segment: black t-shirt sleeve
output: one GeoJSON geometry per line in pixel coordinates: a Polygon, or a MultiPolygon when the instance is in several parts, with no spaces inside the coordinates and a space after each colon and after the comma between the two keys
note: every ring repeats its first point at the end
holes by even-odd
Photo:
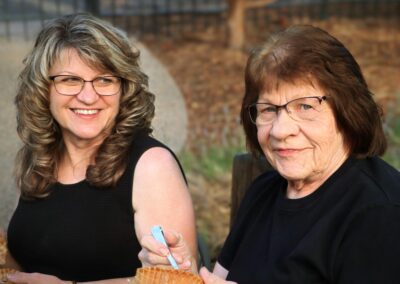
{"type": "Polygon", "coordinates": [[[335,262],[335,268],[336,274],[334,277],[336,283],[341,284],[360,283],[367,284],[384,283],[388,284],[393,283],[400,283],[400,270],[399,266],[400,252],[400,205],[388,205],[384,206],[375,206],[367,208],[358,214],[348,228],[340,247],[335,262]]]}

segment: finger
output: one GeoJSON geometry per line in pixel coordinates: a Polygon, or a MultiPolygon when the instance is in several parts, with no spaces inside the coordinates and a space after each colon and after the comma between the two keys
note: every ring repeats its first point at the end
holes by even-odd
{"type": "Polygon", "coordinates": [[[184,239],[183,239],[182,235],[172,230],[164,230],[164,236],[168,245],[172,247],[177,247],[185,245],[184,239]]]}
{"type": "Polygon", "coordinates": [[[215,283],[215,279],[213,279],[212,274],[207,268],[203,267],[202,267],[199,272],[199,274],[205,283],[206,284],[211,284],[215,283]]]}
{"type": "Polygon", "coordinates": [[[141,238],[140,243],[142,247],[150,252],[166,257],[169,253],[169,251],[167,247],[166,247],[161,243],[156,240],[153,236],[149,235],[145,235],[141,238]]]}
{"type": "Polygon", "coordinates": [[[169,230],[165,230],[164,232],[164,236],[166,240],[172,255],[181,269],[188,270],[192,269],[192,258],[190,250],[183,237],[181,234],[176,232],[177,231],[169,230]]]}
{"type": "MultiPolygon", "coordinates": [[[[180,263],[179,264],[179,268],[184,270],[188,270],[188,271],[192,270],[193,266],[192,268],[192,261],[189,259],[185,260],[184,262],[180,263]]],[[[195,267],[194,270],[197,270],[195,267]]]]}
{"type": "Polygon", "coordinates": [[[30,273],[18,272],[14,272],[16,273],[8,274],[7,275],[7,279],[12,282],[19,283],[26,283],[30,282],[28,280],[30,276],[30,273]]]}
{"type": "Polygon", "coordinates": [[[230,281],[226,281],[220,278],[216,275],[210,272],[206,267],[202,267],[199,272],[199,274],[203,280],[205,284],[237,284],[236,282],[230,281]]]}
{"type": "Polygon", "coordinates": [[[143,249],[139,252],[138,257],[144,267],[148,266],[169,265],[168,259],[166,257],[162,256],[159,255],[147,250],[148,249],[143,249]]]}

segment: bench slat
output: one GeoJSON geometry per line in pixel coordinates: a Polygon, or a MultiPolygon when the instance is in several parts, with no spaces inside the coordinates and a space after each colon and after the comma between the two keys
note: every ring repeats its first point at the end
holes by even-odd
{"type": "Polygon", "coordinates": [[[230,225],[232,226],[234,220],[241,201],[248,187],[254,179],[262,173],[273,168],[271,166],[268,162],[264,157],[255,157],[248,153],[235,155],[233,163],[232,176],[231,203],[230,225]]]}

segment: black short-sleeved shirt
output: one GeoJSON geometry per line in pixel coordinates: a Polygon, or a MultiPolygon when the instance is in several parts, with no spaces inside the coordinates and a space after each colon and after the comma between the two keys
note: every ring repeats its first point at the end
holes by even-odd
{"type": "Polygon", "coordinates": [[[47,198],[31,201],[20,199],[17,207],[12,217],[8,230],[8,243],[10,252],[26,272],[38,272],[56,276],[64,280],[74,280],[79,282],[132,276],[141,264],[138,258],[138,254],[141,248],[135,233],[134,220],[134,212],[132,206],[132,195],[133,175],[137,162],[144,152],[153,147],[167,147],[154,139],[144,135],[136,138],[132,146],[126,171],[118,182],[115,188],[100,189],[92,186],[85,180],[74,184],[66,185],[57,183],[52,186],[51,194],[47,198]]]}
{"type": "Polygon", "coordinates": [[[287,183],[277,172],[268,172],[263,174],[252,183],[244,198],[231,231],[220,254],[218,262],[229,271],[227,279],[236,281],[240,284],[269,284],[288,283],[309,284],[326,283],[355,284],[400,283],[400,173],[379,158],[356,159],[351,157],[318,189],[304,198],[296,199],[286,199],[285,194],[287,183]]]}

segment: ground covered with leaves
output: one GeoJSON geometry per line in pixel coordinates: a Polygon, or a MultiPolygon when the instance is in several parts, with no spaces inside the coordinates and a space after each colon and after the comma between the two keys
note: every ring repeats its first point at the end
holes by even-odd
{"type": "MultiPolygon", "coordinates": [[[[171,39],[143,38],[144,42],[159,60],[165,64],[181,89],[185,100],[188,114],[189,128],[185,152],[191,152],[194,156],[204,154],[210,149],[236,147],[244,144],[242,131],[239,121],[239,114],[244,87],[243,78],[244,68],[250,50],[264,39],[271,31],[253,31],[244,49],[239,51],[227,49],[225,42],[225,37],[210,31],[171,39]]],[[[326,21],[311,23],[325,29],[344,43],[356,58],[377,101],[382,105],[387,117],[387,126],[391,128],[398,124],[400,113],[400,30],[398,22],[379,20],[356,20],[331,19],[326,21]]],[[[229,229],[230,196],[231,180],[229,170],[210,180],[199,172],[188,171],[189,184],[193,196],[197,218],[197,224],[200,231],[205,237],[213,260],[219,251],[229,229]]]]}

